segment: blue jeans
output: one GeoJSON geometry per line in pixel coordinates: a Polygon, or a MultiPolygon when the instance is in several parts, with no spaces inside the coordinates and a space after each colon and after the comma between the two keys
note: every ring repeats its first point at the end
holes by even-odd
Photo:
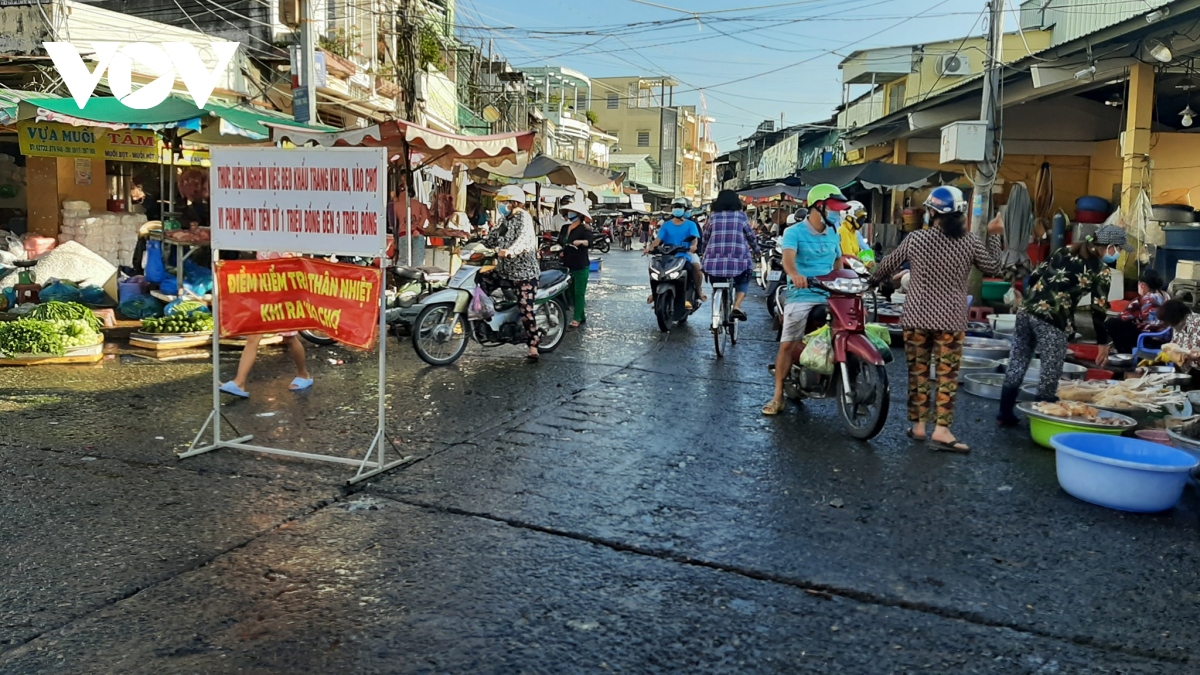
{"type": "MultiPolygon", "coordinates": [[[[751,280],[752,274],[751,270],[747,270],[732,279],[735,292],[743,294],[747,293],[751,280]]],[[[729,278],[719,278],[709,276],[710,283],[731,281],[729,278]]]]}

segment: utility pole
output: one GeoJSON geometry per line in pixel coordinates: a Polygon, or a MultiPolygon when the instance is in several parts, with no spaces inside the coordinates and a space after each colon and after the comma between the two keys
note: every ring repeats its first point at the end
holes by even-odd
{"type": "Polygon", "coordinates": [[[983,236],[991,216],[992,202],[992,190],[996,180],[1001,159],[1002,133],[998,112],[1003,103],[1000,99],[1000,86],[1002,78],[1003,59],[1002,54],[1004,0],[991,0],[988,5],[990,15],[980,120],[987,123],[984,160],[976,164],[976,175],[973,180],[974,192],[972,203],[972,230],[979,236],[983,236]]]}
{"type": "Polygon", "coordinates": [[[297,119],[313,126],[317,121],[316,98],[316,40],[313,23],[313,7],[315,0],[299,0],[300,4],[301,26],[301,40],[300,61],[301,75],[300,79],[301,89],[305,100],[301,103],[302,111],[306,111],[306,119],[297,119]]]}

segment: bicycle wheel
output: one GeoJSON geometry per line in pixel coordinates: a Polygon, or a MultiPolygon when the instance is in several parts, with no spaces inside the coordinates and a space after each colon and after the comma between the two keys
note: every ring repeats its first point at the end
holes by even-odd
{"type": "Polygon", "coordinates": [[[726,288],[716,288],[712,299],[713,313],[713,327],[714,345],[717,357],[722,358],[727,350],[730,333],[728,324],[729,318],[729,294],[726,288]]]}
{"type": "Polygon", "coordinates": [[[726,312],[726,316],[728,317],[728,329],[730,336],[730,342],[732,345],[736,345],[738,341],[739,329],[741,322],[732,316],[732,301],[729,302],[729,307],[726,312]]]}

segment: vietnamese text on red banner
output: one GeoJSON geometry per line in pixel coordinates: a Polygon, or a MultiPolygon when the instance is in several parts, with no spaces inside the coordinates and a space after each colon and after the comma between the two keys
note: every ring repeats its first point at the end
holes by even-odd
{"type": "Polygon", "coordinates": [[[323,331],[344,344],[365,349],[372,347],[378,332],[382,275],[379,268],[334,263],[310,258],[283,258],[257,261],[222,261],[217,263],[220,333],[222,337],[307,330],[323,331]]]}

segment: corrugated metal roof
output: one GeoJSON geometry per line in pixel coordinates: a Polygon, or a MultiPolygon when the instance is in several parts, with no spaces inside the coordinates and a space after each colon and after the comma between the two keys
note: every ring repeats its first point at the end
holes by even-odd
{"type": "Polygon", "coordinates": [[[1171,0],[1116,0],[1100,3],[1095,0],[1029,0],[1021,5],[1021,26],[1026,29],[1038,27],[1052,31],[1051,46],[1057,46],[1141,15],[1147,14],[1162,6],[1171,4],[1171,0]]]}

